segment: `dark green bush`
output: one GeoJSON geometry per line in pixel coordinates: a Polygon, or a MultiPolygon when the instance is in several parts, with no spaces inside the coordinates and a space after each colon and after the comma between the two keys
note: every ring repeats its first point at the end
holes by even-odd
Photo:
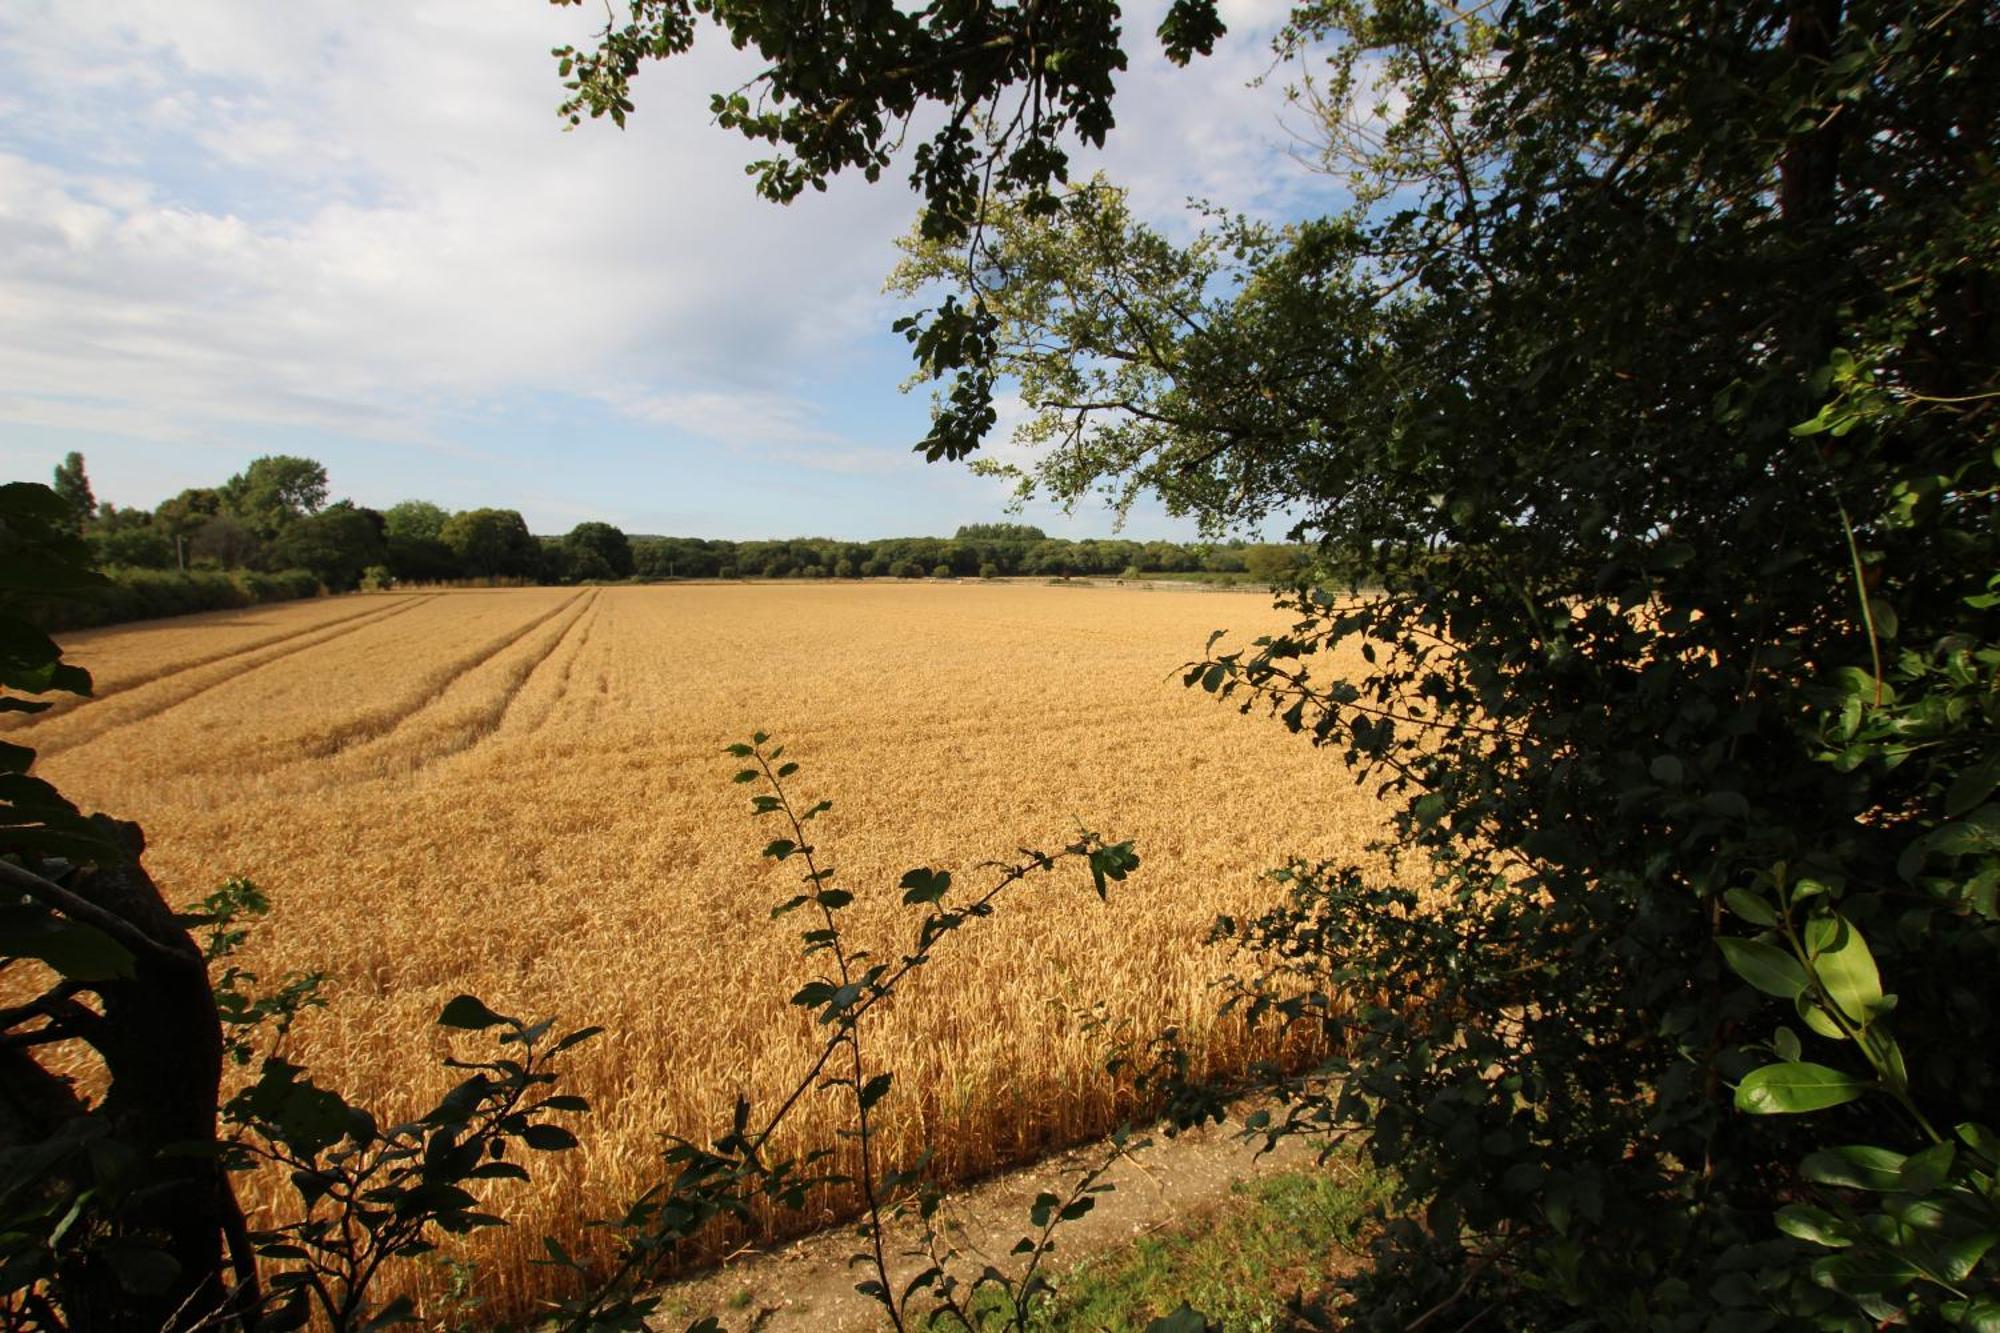
{"type": "Polygon", "coordinates": [[[75,600],[38,607],[37,619],[48,630],[66,630],[312,597],[320,593],[320,582],[307,571],[291,570],[267,573],[248,571],[189,570],[185,572],[116,566],[103,572],[108,583],[86,601],[75,600]]]}

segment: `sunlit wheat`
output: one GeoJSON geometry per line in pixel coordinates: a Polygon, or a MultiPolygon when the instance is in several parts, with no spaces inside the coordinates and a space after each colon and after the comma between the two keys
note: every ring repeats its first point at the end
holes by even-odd
{"type": "MultiPolygon", "coordinates": [[[[867,1029],[870,1059],[897,1072],[883,1133],[892,1162],[932,1144],[940,1171],[963,1178],[1107,1128],[1129,1109],[1079,1011],[1099,1003],[1141,1033],[1178,1023],[1224,1068],[1252,1058],[1240,1033],[1215,1026],[1210,982],[1221,962],[1201,941],[1212,919],[1271,899],[1260,873],[1289,853],[1355,856],[1380,824],[1377,803],[1325,755],[1178,683],[1212,628],[1261,633],[1284,623],[1258,596],[969,583],[514,590],[353,598],[80,634],[68,646],[104,685],[104,697],[16,729],[46,754],[42,770],[80,802],[144,824],[152,871],[173,901],[191,901],[227,874],[252,876],[277,903],[245,954],[271,980],[288,968],[320,968],[333,978],[330,1007],[301,1021],[287,1053],[354,1099],[395,1115],[445,1086],[434,1015],[452,993],[471,990],[504,1011],[608,1028],[571,1066],[574,1088],[593,1101],[580,1150],[535,1161],[535,1180],[495,1199],[515,1225],[470,1242],[490,1314],[526,1311],[554,1270],[531,1266],[545,1232],[588,1250],[584,1227],[651,1183],[662,1133],[699,1136],[725,1122],[737,1093],[762,1100],[797,1077],[817,1037],[787,998],[812,971],[797,959],[795,925],[767,917],[793,882],[756,852],[774,831],[752,824],[721,747],[760,727],[786,742],[803,795],[836,803],[816,831],[856,904],[848,914],[862,944],[892,951],[912,928],[893,886],[903,869],[931,864],[976,883],[981,860],[1066,841],[1080,824],[1137,845],[1144,866],[1100,905],[1084,877],[1039,883],[941,950],[937,964],[867,1029]]],[[[801,1138],[831,1142],[837,1101],[802,1117],[801,1138]]],[[[275,1178],[248,1186],[251,1203],[284,1209],[290,1187],[275,1178]]]]}

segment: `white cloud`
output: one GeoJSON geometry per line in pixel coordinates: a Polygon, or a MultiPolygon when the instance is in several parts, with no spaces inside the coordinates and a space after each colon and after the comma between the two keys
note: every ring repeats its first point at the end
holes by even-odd
{"type": "MultiPolygon", "coordinates": [[[[799,390],[882,335],[894,308],[877,290],[915,204],[897,179],[871,189],[854,180],[785,210],[756,199],[741,168],[754,149],[707,124],[707,92],[739,83],[748,65],[711,32],[692,55],[644,72],[631,130],[599,123],[562,133],[551,45],[587,35],[600,16],[526,1],[425,0],[394,7],[330,0],[247,6],[237,0],[23,0],[0,19],[0,424],[102,432],[167,444],[210,435],[220,425],[293,427],[370,440],[451,448],[440,422],[478,416],[506,397],[559,391],[614,405],[634,421],[711,439],[757,443],[851,473],[893,472],[872,450],[856,449],[799,390]]],[[[1109,166],[1148,212],[1172,214],[1189,194],[1268,207],[1299,185],[1282,154],[1278,91],[1243,88],[1270,63],[1263,37],[1285,8],[1274,0],[1228,0],[1232,32],[1212,61],[1175,71],[1156,53],[1157,4],[1127,18],[1134,68],[1123,81],[1109,166]]]]}
{"type": "MultiPolygon", "coordinates": [[[[1182,232],[1196,224],[1183,210],[1187,199],[1204,200],[1255,214],[1279,216],[1326,201],[1336,189],[1325,177],[1309,172],[1289,155],[1295,141],[1286,126],[1285,86],[1297,70],[1277,64],[1270,41],[1290,12],[1289,0],[1224,0],[1220,10],[1230,30],[1211,55],[1178,69],[1165,59],[1154,41],[1127,39],[1131,70],[1120,80],[1115,112],[1119,122],[1102,153],[1086,158],[1088,168],[1103,167],[1115,182],[1129,188],[1134,207],[1142,215],[1182,232]]],[[[1151,34],[1165,5],[1157,3],[1136,8],[1127,25],[1128,35],[1151,34]]]]}
{"type": "Polygon", "coordinates": [[[750,441],[778,445],[845,444],[844,436],[822,425],[821,414],[811,404],[793,396],[774,392],[703,389],[637,395],[621,392],[606,394],[605,400],[633,418],[677,428],[689,434],[722,443],[750,441]]]}
{"type": "Polygon", "coordinates": [[[634,381],[666,386],[720,373],[752,385],[837,348],[880,317],[872,290],[910,205],[893,192],[846,189],[788,211],[755,200],[740,173],[742,146],[688,112],[693,92],[726,81],[731,51],[646,82],[652,104],[624,135],[603,124],[564,135],[553,110],[560,93],[546,49],[564,30],[550,15],[470,3],[423,5],[391,22],[347,4],[247,7],[218,0],[52,7],[5,32],[16,72],[63,69],[52,124],[59,148],[0,153],[0,295],[10,315],[0,329],[0,391],[15,397],[117,391],[156,412],[163,435],[190,413],[301,420],[353,432],[383,408],[542,386],[593,391],[634,381]],[[112,75],[142,67],[137,89],[112,75]]]}

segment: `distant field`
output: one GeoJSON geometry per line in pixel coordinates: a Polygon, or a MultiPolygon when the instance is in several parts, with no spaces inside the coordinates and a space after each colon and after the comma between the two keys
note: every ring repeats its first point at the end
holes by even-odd
{"type": "MultiPolygon", "coordinates": [[[[570,1239],[651,1182],[661,1132],[698,1136],[724,1124],[739,1091],[761,1102],[799,1075],[815,1035],[786,997],[812,972],[796,958],[796,925],[766,916],[796,881],[756,853],[779,830],[752,823],[721,747],[761,727],[787,745],[800,794],[835,802],[817,832],[852,892],[855,930],[883,950],[906,943],[913,919],[893,887],[902,869],[932,864],[976,883],[978,861],[1063,842],[1079,824],[1135,842],[1144,866],[1100,906],[1082,874],[1040,884],[940,951],[938,964],[874,1026],[870,1050],[897,1072],[886,1135],[899,1160],[929,1141],[944,1172],[971,1175],[1109,1127],[1124,1109],[1076,1012],[1101,1001],[1144,1032],[1172,1022],[1206,1037],[1224,1065],[1249,1058],[1240,1039],[1211,1025],[1217,958],[1199,942],[1217,912],[1241,912],[1273,897],[1259,873],[1288,854],[1354,854],[1377,827],[1377,808],[1330,757],[1179,684],[1177,671],[1218,627],[1246,636],[1283,624],[1260,595],[964,583],[945,585],[741,585],[388,594],[253,609],[72,635],[71,656],[97,673],[100,697],[9,731],[44,753],[41,770],[80,802],[144,824],[151,868],[173,901],[194,900],[227,874],[252,876],[277,903],[246,952],[268,979],[290,966],[330,972],[331,1007],[302,1021],[288,1053],[325,1081],[393,1116],[446,1085],[433,1017],[450,994],[469,989],[502,1010],[610,1029],[576,1054],[573,1085],[595,1103],[577,1152],[538,1159],[534,1184],[509,1187],[497,1202],[516,1225],[472,1244],[490,1314],[523,1310],[552,1270],[528,1266],[545,1231],[570,1239]]],[[[831,1139],[832,1100],[801,1123],[814,1140],[831,1139]]],[[[267,1180],[254,1201],[284,1198],[290,1187],[267,1180]]]]}

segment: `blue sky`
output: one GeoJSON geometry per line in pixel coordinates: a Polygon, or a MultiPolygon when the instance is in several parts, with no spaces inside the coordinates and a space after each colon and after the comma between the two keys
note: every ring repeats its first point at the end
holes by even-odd
{"type": "MultiPolygon", "coordinates": [[[[632,127],[561,130],[550,46],[583,36],[601,14],[525,0],[289,0],[278,6],[230,0],[12,0],[0,13],[0,464],[7,479],[42,479],[67,450],[83,451],[99,498],[148,506],[185,486],[217,483],[259,453],[303,453],[327,464],[335,493],[378,508],[404,498],[519,508],[539,533],[603,518],[632,531],[727,537],[931,533],[1001,517],[1007,486],[909,453],[925,429],[926,396],[900,393],[908,353],[889,325],[903,308],[879,290],[915,204],[901,183],[846,183],[785,209],[756,200],[741,169],[750,147],[708,125],[706,94],[742,81],[744,60],[710,33],[691,56],[643,74],[632,127]]],[[[1112,145],[1080,168],[1103,167],[1161,225],[1183,229],[1189,196],[1275,214],[1330,204],[1331,185],[1293,160],[1279,88],[1246,86],[1269,66],[1268,35],[1284,8],[1267,0],[1224,0],[1233,31],[1214,60],[1177,72],[1151,49],[1158,5],[1127,6],[1135,68],[1122,81],[1112,145]]],[[[1027,519],[1069,536],[1108,534],[1108,512],[1031,509],[1027,519]]],[[[1141,505],[1125,530],[1137,538],[1193,536],[1192,528],[1141,505]]]]}

